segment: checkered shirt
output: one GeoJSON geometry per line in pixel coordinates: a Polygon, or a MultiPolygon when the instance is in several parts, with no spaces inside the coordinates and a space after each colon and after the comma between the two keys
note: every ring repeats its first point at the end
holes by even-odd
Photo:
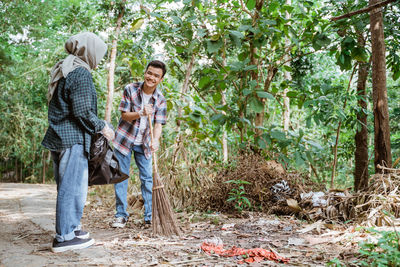
{"type": "MultiPolygon", "coordinates": [[[[145,118],[146,122],[146,128],[143,135],[143,149],[146,158],[150,158],[151,154],[150,143],[151,143],[150,130],[148,123],[147,117],[143,117],[133,121],[127,121],[120,119],[113,143],[115,148],[126,156],[133,148],[135,140],[139,132],[140,120],[145,118]]],[[[138,112],[141,110],[142,98],[142,91],[143,83],[133,83],[126,86],[120,103],[119,110],[122,112],[138,112]]],[[[154,92],[148,103],[153,105],[154,112],[152,118],[152,123],[159,123],[165,126],[166,122],[167,109],[166,100],[161,91],[157,88],[154,92]]]]}
{"type": "Polygon", "coordinates": [[[59,80],[57,87],[49,104],[48,113],[48,119],[49,125],[41,145],[53,151],[60,151],[71,147],[76,144],[80,144],[84,145],[85,151],[89,156],[91,140],[91,135],[103,129],[106,123],[97,117],[97,96],[91,74],[87,69],[80,67],[66,75],[68,76],[59,80]]]}

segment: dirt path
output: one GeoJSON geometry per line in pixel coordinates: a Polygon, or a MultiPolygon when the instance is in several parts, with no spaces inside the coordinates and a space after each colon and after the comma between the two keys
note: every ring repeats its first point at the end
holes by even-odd
{"type": "MultiPolygon", "coordinates": [[[[184,234],[182,238],[152,238],[150,229],[143,228],[140,218],[132,218],[125,229],[112,229],[108,226],[113,216],[113,210],[93,201],[86,206],[82,223],[96,241],[95,245],[87,249],[56,254],[49,251],[49,247],[53,237],[56,190],[55,185],[23,184],[0,184],[0,267],[37,266],[238,266],[238,258],[227,258],[214,255],[208,255],[199,248],[205,239],[220,239],[226,248],[234,246],[250,249],[257,247],[274,250],[282,256],[289,258],[289,263],[284,266],[325,266],[330,259],[344,257],[354,252],[356,245],[351,242],[338,242],[340,233],[345,233],[346,229],[330,229],[321,224],[313,225],[291,218],[280,218],[253,213],[249,213],[247,218],[231,218],[222,214],[179,213],[178,218],[184,234]]],[[[277,266],[281,264],[270,261],[250,264],[256,266],[277,266]]]]}

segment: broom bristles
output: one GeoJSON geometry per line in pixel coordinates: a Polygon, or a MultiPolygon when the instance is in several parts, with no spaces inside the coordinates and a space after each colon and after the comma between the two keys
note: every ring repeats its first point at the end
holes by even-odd
{"type": "Polygon", "coordinates": [[[152,210],[152,228],[153,234],[157,234],[167,236],[175,235],[180,236],[180,231],[175,221],[174,213],[171,206],[163,185],[159,177],[157,171],[153,175],[153,181],[152,210]]]}

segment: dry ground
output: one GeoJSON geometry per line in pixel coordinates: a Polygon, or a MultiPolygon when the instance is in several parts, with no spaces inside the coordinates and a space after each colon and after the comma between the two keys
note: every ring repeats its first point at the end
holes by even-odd
{"type": "MultiPolygon", "coordinates": [[[[49,251],[49,247],[53,234],[56,190],[54,185],[16,184],[0,184],[0,266],[139,266],[238,266],[238,258],[227,258],[214,255],[208,255],[199,249],[205,239],[220,238],[227,249],[233,246],[245,248],[254,248],[259,247],[272,250],[282,256],[289,258],[289,263],[285,266],[325,266],[328,261],[336,257],[349,262],[353,260],[359,240],[365,239],[366,235],[358,231],[352,226],[329,225],[319,222],[312,224],[289,217],[266,216],[260,213],[247,213],[241,218],[232,218],[225,214],[213,213],[209,214],[199,213],[178,213],[177,217],[183,233],[181,238],[152,237],[151,230],[143,228],[140,207],[136,207],[125,229],[113,229],[108,226],[114,214],[113,209],[92,192],[82,220],[84,226],[96,240],[95,245],[87,249],[56,254],[49,251]]],[[[277,266],[281,264],[270,261],[252,264],[252,266],[277,266]]]]}

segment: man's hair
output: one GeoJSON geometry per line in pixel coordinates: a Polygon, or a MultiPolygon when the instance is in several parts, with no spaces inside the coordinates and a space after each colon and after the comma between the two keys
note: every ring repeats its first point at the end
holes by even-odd
{"type": "Polygon", "coordinates": [[[159,68],[162,69],[163,73],[162,77],[164,77],[165,74],[167,70],[166,67],[165,63],[161,62],[163,61],[155,60],[154,60],[149,63],[148,64],[145,71],[145,73],[150,66],[151,66],[155,68],[159,68]]]}

